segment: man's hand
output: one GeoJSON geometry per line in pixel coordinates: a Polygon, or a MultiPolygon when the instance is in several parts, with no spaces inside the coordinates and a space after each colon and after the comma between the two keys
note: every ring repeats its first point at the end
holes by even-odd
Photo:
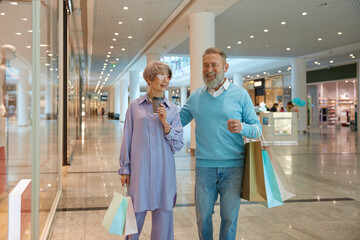
{"type": "Polygon", "coordinates": [[[242,122],[241,124],[240,120],[234,119],[229,119],[227,122],[229,131],[233,133],[240,133],[242,130],[242,122]]]}
{"type": "Polygon", "coordinates": [[[123,187],[125,184],[128,185],[130,184],[130,175],[128,174],[123,174],[125,175],[121,175],[121,183],[123,187]]]}

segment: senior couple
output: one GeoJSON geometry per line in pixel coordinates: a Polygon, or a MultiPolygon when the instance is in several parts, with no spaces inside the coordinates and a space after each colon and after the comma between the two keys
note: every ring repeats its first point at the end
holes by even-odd
{"type": "Polygon", "coordinates": [[[166,98],[154,115],[152,105],[152,98],[162,96],[167,88],[172,77],[172,72],[169,66],[162,62],[151,61],[144,70],[143,76],[149,86],[149,90],[147,94],[131,102],[127,111],[124,126],[123,138],[119,160],[120,164],[119,172],[122,185],[128,184],[128,193],[132,197],[139,234],[129,235],[126,239],[138,239],[148,210],[152,212],[152,223],[151,240],[174,240],[173,211],[176,201],[176,175],[174,153],[183,147],[183,127],[194,119],[196,123],[195,133],[196,137],[196,166],[195,199],[198,234],[200,239],[209,240],[213,239],[213,230],[212,217],[216,200],[220,194],[220,214],[221,218],[220,239],[235,239],[239,209],[244,163],[244,146],[243,137],[254,138],[256,133],[256,129],[261,127],[249,95],[246,90],[230,83],[224,76],[230,66],[226,62],[226,55],[220,48],[207,48],[203,55],[203,79],[206,86],[198,89],[192,93],[179,113],[176,106],[166,98]]]}

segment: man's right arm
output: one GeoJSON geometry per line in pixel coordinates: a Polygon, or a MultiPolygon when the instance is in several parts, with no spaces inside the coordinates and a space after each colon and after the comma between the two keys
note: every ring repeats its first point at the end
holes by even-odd
{"type": "Polygon", "coordinates": [[[191,107],[190,101],[190,97],[189,97],[185,104],[181,109],[179,113],[180,115],[181,122],[183,127],[187,125],[193,118],[193,114],[192,116],[190,105],[191,107]]]}

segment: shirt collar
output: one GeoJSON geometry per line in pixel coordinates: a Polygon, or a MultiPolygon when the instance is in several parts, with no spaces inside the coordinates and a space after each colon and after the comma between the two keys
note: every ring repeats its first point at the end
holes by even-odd
{"type": "MultiPolygon", "coordinates": [[[[228,89],[230,85],[230,81],[226,78],[225,82],[223,84],[218,90],[222,88],[224,88],[224,90],[227,90],[228,89]]],[[[210,90],[210,88],[208,88],[205,84],[204,90],[210,90]]],[[[215,92],[214,89],[213,91],[215,92]]]]}

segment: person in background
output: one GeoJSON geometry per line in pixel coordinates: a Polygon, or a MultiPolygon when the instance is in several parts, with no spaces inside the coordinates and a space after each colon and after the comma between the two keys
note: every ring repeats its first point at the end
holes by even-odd
{"type": "Polygon", "coordinates": [[[153,61],[148,64],[143,72],[143,76],[149,86],[149,90],[147,94],[131,102],[127,110],[125,119],[123,137],[119,159],[120,165],[119,173],[121,176],[121,181],[122,185],[128,184],[128,194],[132,197],[135,215],[138,228],[138,234],[134,234],[126,237],[126,239],[137,240],[141,232],[147,212],[152,211],[152,223],[151,240],[169,240],[174,239],[173,216],[173,208],[176,202],[176,178],[174,152],[182,149],[183,145],[183,131],[177,107],[163,95],[169,84],[172,74],[171,68],[163,62],[153,61]],[[162,104],[156,110],[154,114],[152,102],[154,98],[160,96],[164,99],[162,104]]]}
{"type": "Polygon", "coordinates": [[[236,235],[237,223],[241,200],[241,192],[244,164],[244,145],[243,136],[253,138],[260,136],[262,127],[255,112],[253,104],[247,91],[243,88],[230,83],[224,76],[230,65],[226,62],[226,55],[220,48],[207,48],[203,55],[203,79],[206,86],[195,90],[187,100],[184,106],[180,111],[180,116],[183,127],[194,119],[196,124],[195,134],[196,140],[195,196],[196,214],[199,239],[204,240],[213,240],[213,230],[212,215],[214,211],[214,205],[220,194],[220,210],[221,222],[219,239],[225,240],[235,239],[236,235]]]}
{"type": "Polygon", "coordinates": [[[285,112],[285,111],[284,107],[281,107],[280,112],[285,112]]]}
{"type": "Polygon", "coordinates": [[[271,109],[270,108],[270,112],[277,112],[278,103],[274,103],[271,109]]]}

